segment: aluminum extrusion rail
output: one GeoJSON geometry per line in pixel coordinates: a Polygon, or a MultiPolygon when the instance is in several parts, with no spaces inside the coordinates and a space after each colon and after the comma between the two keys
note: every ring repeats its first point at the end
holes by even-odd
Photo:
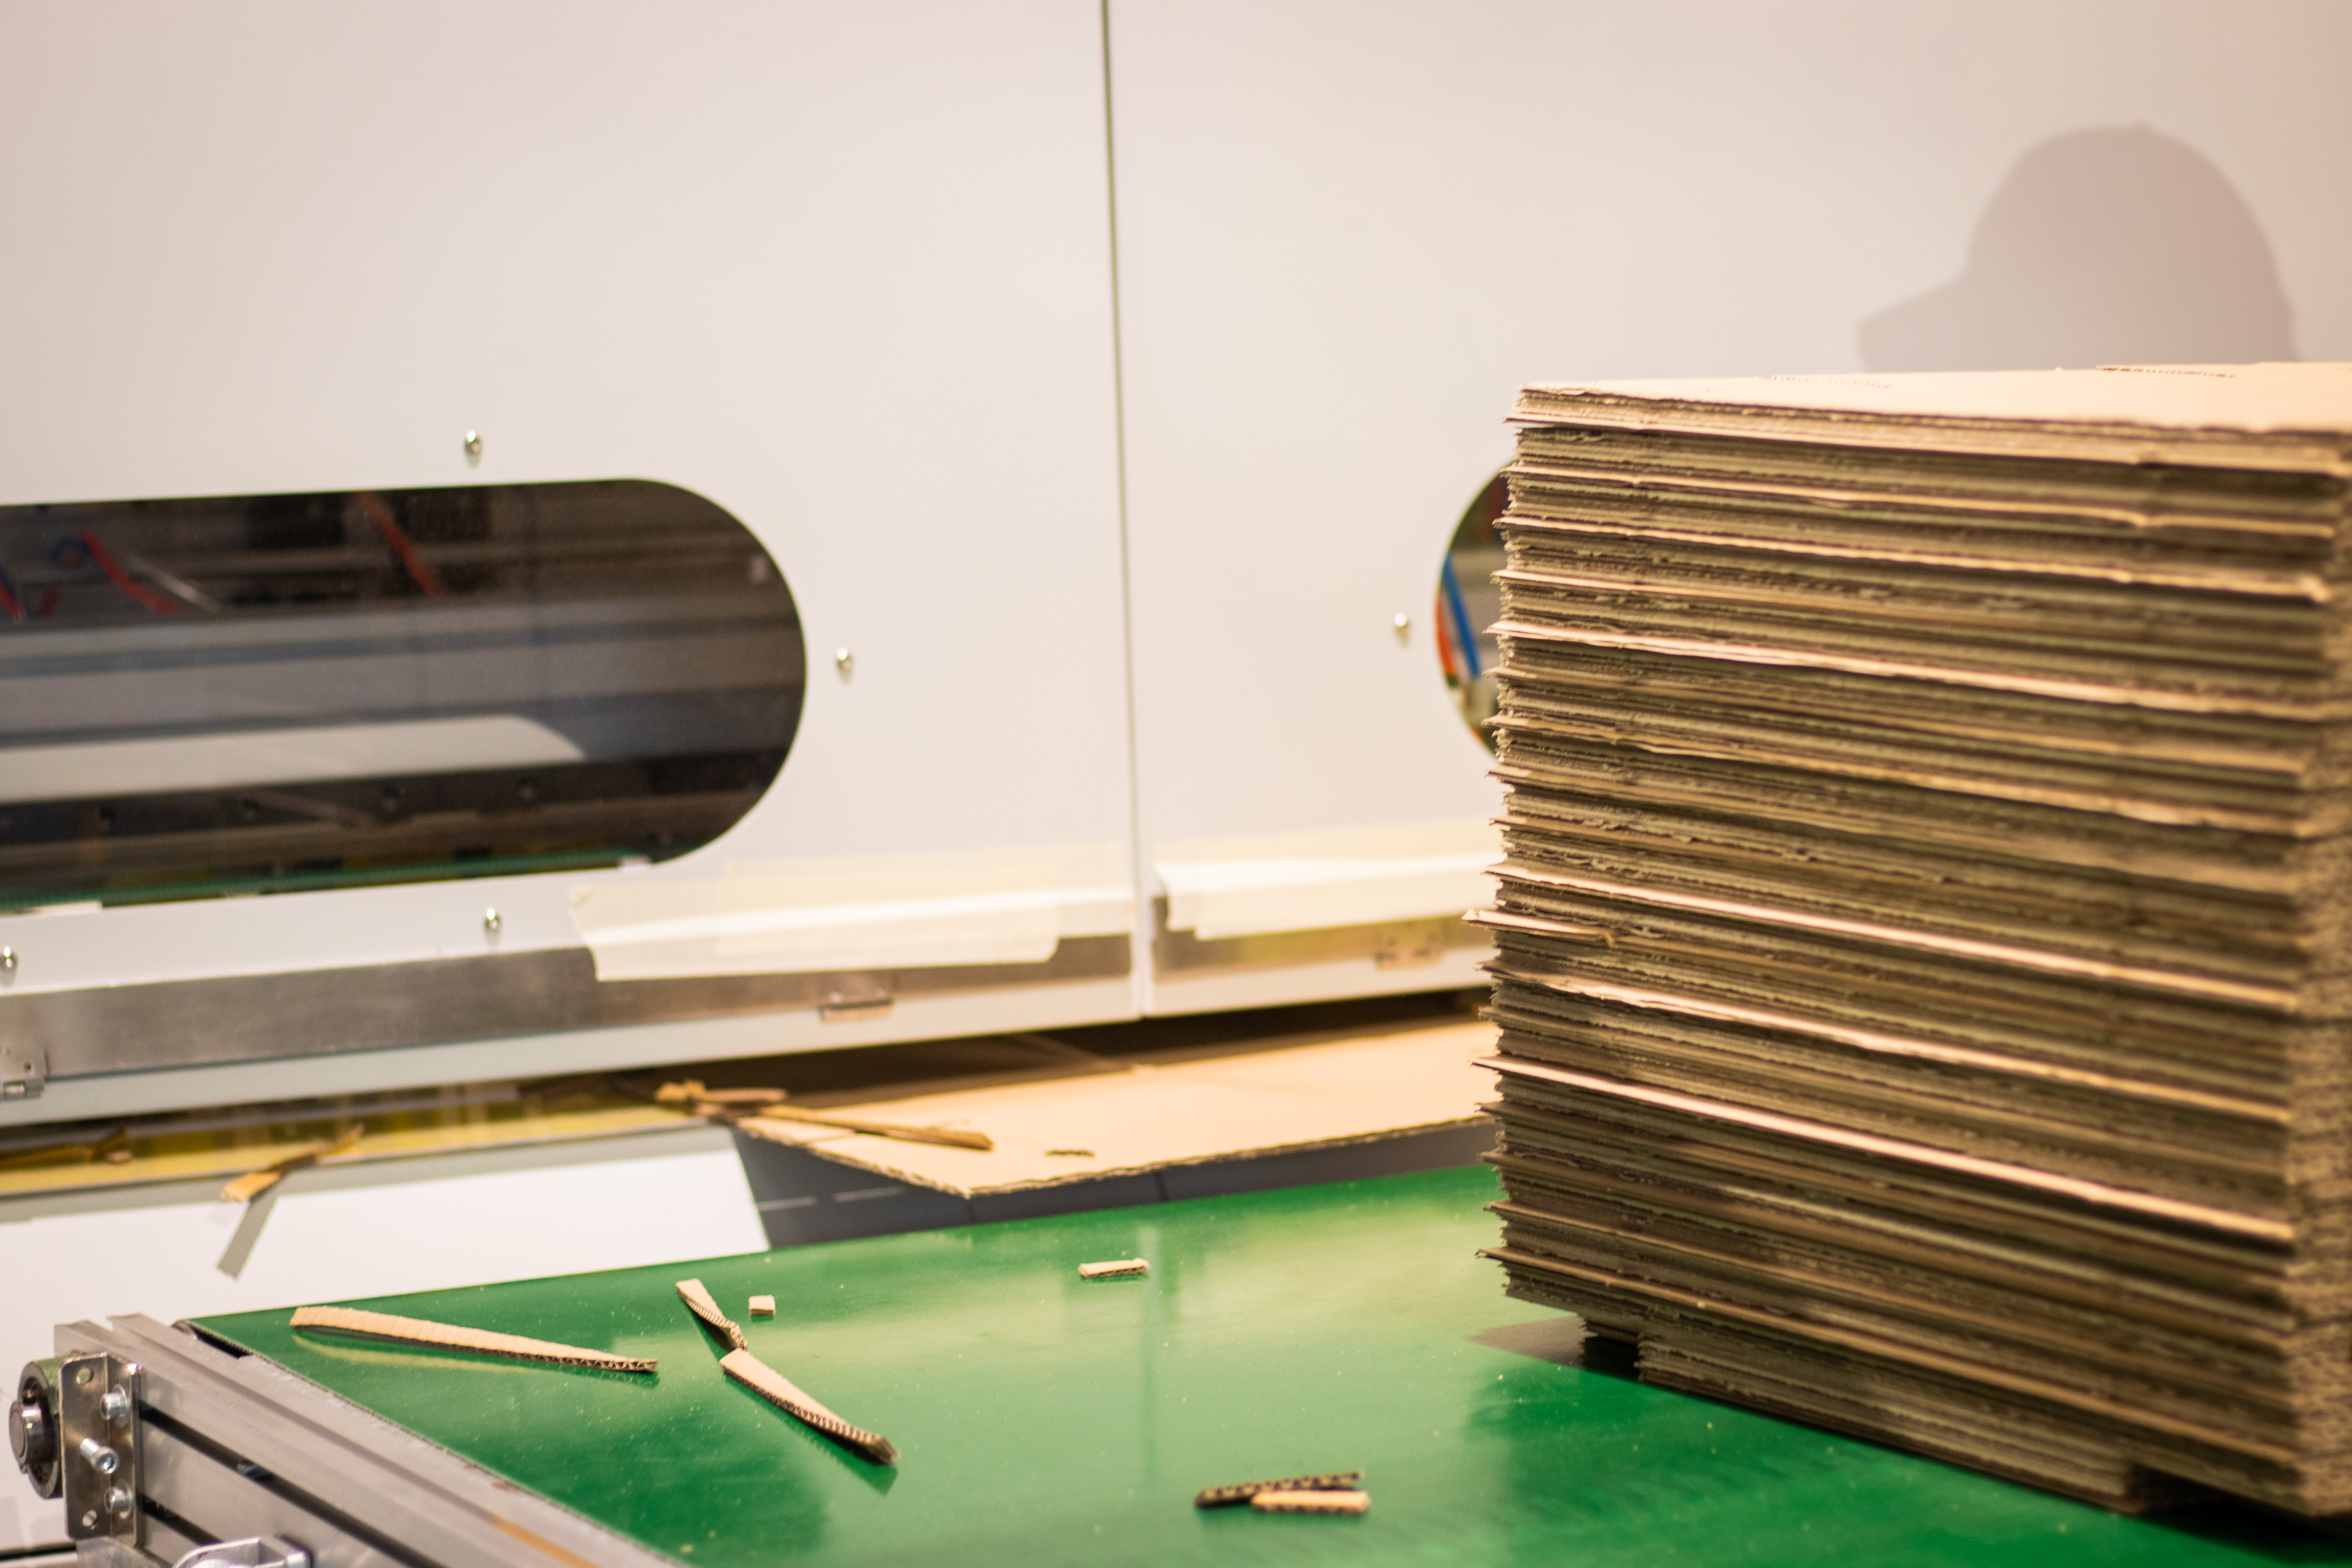
{"type": "Polygon", "coordinates": [[[87,1568],[153,1568],[213,1542],[273,1535],[300,1544],[314,1568],[660,1568],[667,1560],[257,1356],[237,1354],[187,1327],[130,1314],[103,1326],[87,1321],[60,1326],[56,1342],[69,1377],[79,1358],[104,1357],[106,1366],[127,1368],[136,1390],[135,1407],[118,1443],[136,1469],[136,1507],[107,1513],[101,1500],[74,1496],[74,1470],[67,1470],[68,1521],[87,1568]]]}

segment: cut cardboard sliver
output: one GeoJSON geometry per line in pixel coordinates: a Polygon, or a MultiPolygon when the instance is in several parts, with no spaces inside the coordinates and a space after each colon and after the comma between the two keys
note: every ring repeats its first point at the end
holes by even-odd
{"type": "Polygon", "coordinates": [[[984,1128],[997,1142],[990,1152],[908,1143],[788,1122],[748,1119],[748,1131],[897,1180],[962,1196],[1046,1187],[1172,1167],[1345,1145],[1474,1123],[1492,1081],[1471,1063],[1491,1050],[1496,1030],[1485,1022],[1462,1021],[1167,1064],[1139,1063],[1128,1072],[929,1095],[868,1108],[870,1113],[908,1124],[984,1128]]]}

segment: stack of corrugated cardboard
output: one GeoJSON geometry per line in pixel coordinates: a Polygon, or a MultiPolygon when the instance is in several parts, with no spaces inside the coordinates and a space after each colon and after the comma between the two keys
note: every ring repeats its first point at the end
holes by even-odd
{"type": "Polygon", "coordinates": [[[1644,1377],[1923,1450],[2121,1507],[2149,1501],[2179,1477],[2307,1512],[2352,1508],[2352,1242],[2347,1134],[2352,693],[2345,486],[2352,468],[2352,365],[2267,366],[1536,386],[1522,395],[1503,588],[1499,773],[1509,791],[1496,933],[1505,1264],[1513,1295],[1577,1310],[1601,1333],[1639,1340],[1644,1377]]]}

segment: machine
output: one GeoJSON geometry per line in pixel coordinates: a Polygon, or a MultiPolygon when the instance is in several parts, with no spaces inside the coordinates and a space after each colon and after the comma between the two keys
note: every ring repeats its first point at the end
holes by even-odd
{"type": "MultiPolygon", "coordinates": [[[[2149,323],[2216,322],[2208,358],[2352,358],[2352,241],[2335,164],[2352,114],[2330,73],[2352,38],[2326,4],[1860,6],[1106,1],[465,7],[321,12],[281,0],[101,11],[31,0],[0,16],[0,1138],[191,1109],[361,1095],[1457,988],[1478,981],[1477,904],[1499,796],[1476,729],[1485,541],[1512,390],[1529,378],[1906,369],[2086,297],[2118,301],[2116,359],[2188,353],[2149,323]],[[2226,230],[2233,268],[2181,280],[2154,260],[2226,230]]],[[[77,1254],[153,1283],[121,1310],[191,1312],[133,1196],[0,1213],[0,1277],[42,1322],[82,1321],[77,1254]]],[[[147,1389],[215,1389],[214,1347],[129,1318],[21,1350],[141,1362],[147,1389]]],[[[633,1229],[515,1258],[514,1272],[656,1256],[660,1190],[633,1229]]],[[[469,1259],[495,1258],[487,1186],[437,1212],[469,1259]]]]}

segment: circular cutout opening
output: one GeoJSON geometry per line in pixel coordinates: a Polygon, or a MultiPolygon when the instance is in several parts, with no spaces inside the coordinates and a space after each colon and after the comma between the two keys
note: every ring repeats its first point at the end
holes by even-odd
{"type": "Polygon", "coordinates": [[[1497,708],[1498,688],[1495,671],[1501,653],[1491,628],[1499,616],[1500,595],[1493,574],[1503,565],[1504,552],[1497,524],[1509,500],[1506,476],[1499,471],[1482,487],[1463,512],[1440,568],[1433,615],[1437,656],[1447,689],[1465,723],[1491,753],[1496,745],[1488,723],[1497,708]]]}
{"type": "Polygon", "coordinates": [[[12,697],[0,717],[0,909],[294,891],[596,868],[669,858],[711,841],[747,814],[779,773],[798,726],[804,680],[801,625],[782,573],[744,523],[705,497],[651,480],[618,480],[0,507],[0,677],[12,697]]]}

